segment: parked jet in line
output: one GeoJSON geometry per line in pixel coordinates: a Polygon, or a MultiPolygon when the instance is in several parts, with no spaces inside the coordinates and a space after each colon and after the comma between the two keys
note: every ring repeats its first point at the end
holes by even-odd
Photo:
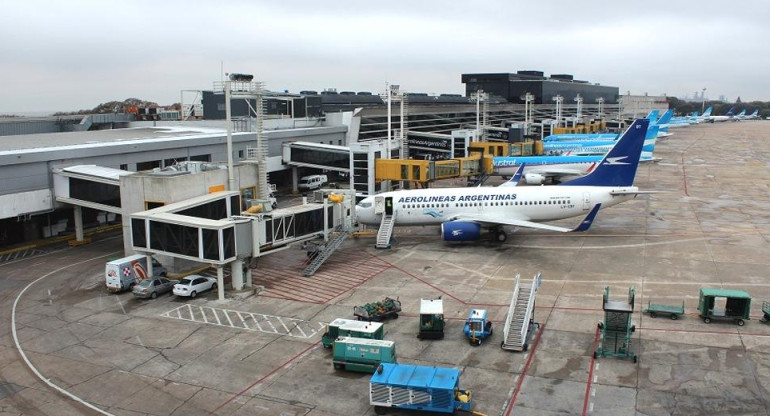
{"type": "Polygon", "coordinates": [[[708,121],[713,123],[714,122],[724,122],[730,120],[732,120],[734,116],[734,107],[731,107],[729,111],[725,115],[721,116],[709,116],[708,121]]]}
{"type": "Polygon", "coordinates": [[[635,121],[623,135],[614,147],[588,175],[557,186],[527,187],[512,187],[436,188],[387,192],[363,199],[356,207],[358,221],[364,224],[381,225],[389,218],[394,226],[409,225],[441,225],[443,239],[449,241],[477,240],[481,235],[482,228],[488,228],[501,243],[508,238],[504,226],[522,227],[562,232],[583,231],[588,230],[599,209],[617,204],[647,192],[638,190],[633,184],[649,120],[641,119],[635,121]],[[540,222],[576,217],[580,215],[586,215],[583,221],[573,229],[544,224],[540,222]]]}

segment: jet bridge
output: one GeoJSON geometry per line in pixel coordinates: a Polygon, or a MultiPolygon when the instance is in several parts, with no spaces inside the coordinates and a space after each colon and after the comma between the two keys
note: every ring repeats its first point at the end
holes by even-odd
{"type": "MultiPolygon", "coordinates": [[[[318,202],[274,210],[270,210],[268,201],[255,200],[255,207],[244,212],[240,211],[240,194],[236,191],[222,191],[132,214],[130,218],[131,247],[134,251],[146,254],[158,254],[213,265],[217,268],[219,299],[224,299],[223,267],[227,264],[231,265],[234,289],[243,288],[243,260],[250,258],[255,258],[280,249],[288,248],[290,244],[322,236],[327,239],[335,227],[339,229],[350,229],[352,223],[350,214],[355,204],[355,198],[337,196],[330,203],[328,195],[332,190],[322,190],[313,195],[318,202]]],[[[246,287],[251,285],[250,270],[246,276],[246,287]]]]}

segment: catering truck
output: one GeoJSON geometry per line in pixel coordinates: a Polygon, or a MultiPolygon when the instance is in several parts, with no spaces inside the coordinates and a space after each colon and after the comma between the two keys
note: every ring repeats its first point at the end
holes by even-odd
{"type": "MultiPolygon", "coordinates": [[[[149,277],[147,266],[147,256],[138,254],[107,262],[105,268],[105,282],[108,290],[114,292],[119,292],[132,289],[134,285],[149,277]]],[[[154,258],[152,259],[153,275],[165,277],[167,273],[166,269],[154,258]]]]}

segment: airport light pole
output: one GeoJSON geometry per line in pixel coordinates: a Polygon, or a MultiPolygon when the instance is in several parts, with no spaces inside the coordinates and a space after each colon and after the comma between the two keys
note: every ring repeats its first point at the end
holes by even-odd
{"type": "Polygon", "coordinates": [[[605,101],[606,100],[602,97],[600,97],[596,99],[596,100],[598,104],[598,108],[599,118],[602,119],[603,119],[603,105],[605,101]]]}
{"type": "Polygon", "coordinates": [[[480,107],[482,101],[487,101],[489,95],[482,90],[477,90],[476,92],[471,94],[471,99],[476,101],[476,140],[480,141],[483,134],[481,123],[481,112],[480,107]]]}
{"type": "Polygon", "coordinates": [[[705,86],[702,90],[702,97],[701,95],[702,101],[702,109],[701,113],[702,115],[705,110],[705,94],[706,88],[705,86]]]}
{"type": "Polygon", "coordinates": [[[578,93],[574,99],[577,103],[576,114],[576,119],[581,119],[582,117],[582,107],[583,99],[581,95],[579,94],[578,93]]]}
{"type": "Polygon", "coordinates": [[[556,102],[555,115],[556,120],[557,124],[557,127],[560,126],[561,121],[562,117],[562,107],[564,99],[564,97],[560,95],[555,95],[557,96],[552,97],[552,100],[556,102]]]}

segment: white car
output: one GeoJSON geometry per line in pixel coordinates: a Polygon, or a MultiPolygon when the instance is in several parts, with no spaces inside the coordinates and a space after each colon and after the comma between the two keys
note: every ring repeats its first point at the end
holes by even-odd
{"type": "Polygon", "coordinates": [[[192,298],[196,297],[198,293],[208,290],[215,289],[217,286],[217,280],[212,277],[205,277],[198,275],[191,275],[184,278],[178,283],[173,286],[173,294],[179,296],[188,296],[192,298]]]}

